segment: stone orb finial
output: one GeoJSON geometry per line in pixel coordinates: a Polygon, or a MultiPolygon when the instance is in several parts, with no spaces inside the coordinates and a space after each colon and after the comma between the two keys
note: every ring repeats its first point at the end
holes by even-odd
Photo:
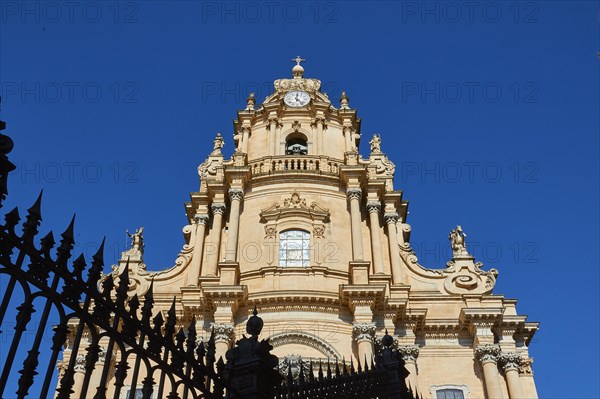
{"type": "Polygon", "coordinates": [[[257,315],[258,313],[255,305],[253,311],[253,316],[250,317],[247,322],[246,328],[246,332],[251,335],[257,337],[261,332],[264,324],[263,320],[259,317],[257,315]]]}

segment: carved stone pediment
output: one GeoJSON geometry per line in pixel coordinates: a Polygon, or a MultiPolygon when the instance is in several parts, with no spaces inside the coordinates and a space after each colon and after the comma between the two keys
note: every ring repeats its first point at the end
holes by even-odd
{"type": "Polygon", "coordinates": [[[330,212],[313,201],[309,206],[305,199],[301,197],[295,190],[292,194],[281,203],[275,203],[268,208],[261,211],[260,215],[262,223],[276,222],[282,218],[291,217],[300,217],[309,219],[313,221],[319,221],[323,223],[329,222],[330,212]]]}

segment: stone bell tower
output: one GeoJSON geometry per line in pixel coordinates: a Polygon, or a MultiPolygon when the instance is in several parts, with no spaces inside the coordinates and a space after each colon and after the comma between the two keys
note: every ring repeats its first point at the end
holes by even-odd
{"type": "MultiPolygon", "coordinates": [[[[150,272],[131,261],[130,278],[138,283],[131,288],[142,295],[153,281],[154,297],[167,309],[175,295],[180,317],[195,318],[206,334],[214,331],[219,355],[223,355],[241,333],[253,307],[257,306],[264,321],[263,336],[268,337],[283,367],[293,367],[293,363],[333,359],[370,363],[386,328],[394,337],[394,344],[405,360],[411,386],[428,398],[537,398],[528,346],[538,326],[516,312],[516,301],[492,293],[498,273],[494,268],[488,271],[467,252],[466,235],[459,225],[448,237],[454,254],[442,268],[432,269],[421,266],[410,245],[411,226],[407,222],[408,203],[403,197],[403,192],[394,188],[394,164],[383,152],[382,139],[385,135],[374,134],[369,141],[369,155],[363,158],[358,151],[361,135],[361,121],[344,91],[334,105],[318,79],[304,77],[303,59],[296,57],[291,77],[274,80],[273,92],[259,104],[251,93],[233,123],[234,154],[227,160],[221,150],[229,140],[217,133],[212,151],[198,169],[201,186],[186,205],[188,223],[182,228],[186,242],[171,268],[158,272],[150,272]]],[[[117,277],[126,266],[125,257],[113,273],[117,277]]]]}

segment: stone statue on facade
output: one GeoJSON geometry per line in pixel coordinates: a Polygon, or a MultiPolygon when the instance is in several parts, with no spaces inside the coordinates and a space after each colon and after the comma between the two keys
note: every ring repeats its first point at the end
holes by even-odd
{"type": "Polygon", "coordinates": [[[379,134],[374,134],[373,137],[370,142],[369,141],[371,153],[381,153],[381,139],[379,134]]]}
{"type": "Polygon", "coordinates": [[[144,249],[143,234],[142,236],[143,231],[143,227],[138,228],[135,233],[131,234],[127,231],[128,236],[132,239],[132,243],[131,250],[136,251],[142,252],[142,254],[144,249]]]}
{"type": "Polygon", "coordinates": [[[457,227],[450,232],[449,238],[454,257],[468,255],[465,241],[466,235],[459,224],[457,227]]]}
{"type": "Polygon", "coordinates": [[[222,155],[221,149],[223,148],[225,143],[223,138],[221,134],[219,133],[218,132],[214,140],[214,145],[213,150],[210,155],[216,156],[221,155],[222,155]]]}

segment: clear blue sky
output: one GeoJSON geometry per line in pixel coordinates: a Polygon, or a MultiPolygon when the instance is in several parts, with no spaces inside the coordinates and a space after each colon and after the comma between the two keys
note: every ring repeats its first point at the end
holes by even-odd
{"type": "Polygon", "coordinates": [[[144,225],[147,266],[154,271],[171,266],[183,242],[181,227],[186,223],[183,204],[199,186],[196,168],[209,152],[217,130],[224,134],[228,155],[232,150],[232,120],[250,90],[261,100],[270,92],[273,79],[289,76],[294,56],[306,57],[306,76],[319,78],[333,100],[345,89],[363,121],[362,154],[372,133],[381,133],[383,149],[397,165],[396,185],[410,202],[411,238],[424,266],[441,269],[449,258],[448,233],[458,223],[467,231],[470,248],[486,268],[495,267],[500,272],[496,293],[519,299],[518,310],[542,326],[530,348],[541,398],[598,398],[599,162],[598,3],[593,1],[497,2],[233,2],[151,1],[129,2],[19,2],[0,1],[0,74],[3,118],[16,145],[10,159],[20,168],[11,177],[8,205],[30,206],[41,188],[45,192],[43,229],[62,231],[75,211],[78,249],[91,254],[106,234],[108,263],[114,263],[125,244],[125,231],[144,225]]]}

